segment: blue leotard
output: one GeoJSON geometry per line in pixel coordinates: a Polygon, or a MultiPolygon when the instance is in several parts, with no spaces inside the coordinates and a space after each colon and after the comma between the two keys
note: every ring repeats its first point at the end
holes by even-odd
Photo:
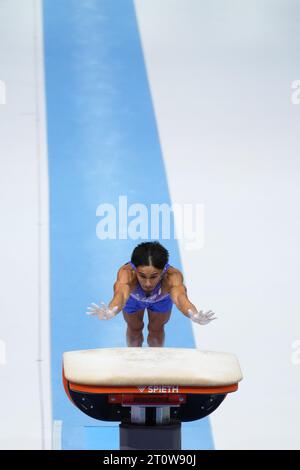
{"type": "MultiPolygon", "coordinates": [[[[125,312],[130,314],[142,309],[147,308],[152,311],[162,313],[166,313],[171,310],[173,303],[169,293],[162,293],[162,281],[160,281],[148,296],[137,281],[135,289],[131,293],[123,309],[125,312]]],[[[170,266],[168,262],[164,267],[161,275],[163,276],[170,266]]],[[[136,271],[135,265],[129,261],[129,262],[125,264],[130,264],[135,271],[136,271]]]]}

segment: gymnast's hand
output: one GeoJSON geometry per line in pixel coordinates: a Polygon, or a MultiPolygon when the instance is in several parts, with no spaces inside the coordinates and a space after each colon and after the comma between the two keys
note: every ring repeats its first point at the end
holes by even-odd
{"type": "Polygon", "coordinates": [[[190,308],[188,311],[188,315],[191,319],[193,321],[201,325],[205,325],[214,320],[218,318],[212,316],[215,315],[215,313],[210,310],[204,314],[202,310],[195,312],[193,312],[190,308]]]}
{"type": "Polygon", "coordinates": [[[88,307],[88,312],[87,310],[86,314],[92,316],[97,316],[99,320],[109,320],[115,316],[118,309],[118,306],[116,306],[111,309],[103,302],[102,301],[100,306],[94,303],[91,303],[91,307],[88,307]]]}

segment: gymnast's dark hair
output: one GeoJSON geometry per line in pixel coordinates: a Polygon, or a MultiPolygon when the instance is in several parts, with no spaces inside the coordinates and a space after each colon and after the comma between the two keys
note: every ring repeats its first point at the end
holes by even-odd
{"type": "Polygon", "coordinates": [[[168,263],[169,257],[169,253],[159,242],[155,241],[153,242],[144,242],[136,246],[133,251],[131,257],[131,261],[136,267],[141,266],[152,266],[158,269],[163,269],[166,263],[168,263]]]}

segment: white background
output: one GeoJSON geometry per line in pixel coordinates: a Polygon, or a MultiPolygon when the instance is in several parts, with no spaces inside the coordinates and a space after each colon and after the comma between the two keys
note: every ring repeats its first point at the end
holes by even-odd
{"type": "Polygon", "coordinates": [[[6,103],[0,106],[0,207],[1,219],[0,242],[0,339],[4,356],[0,362],[0,449],[51,449],[50,353],[49,303],[48,216],[48,185],[45,125],[41,7],[40,0],[4,0],[0,4],[0,78],[6,84],[6,103]]]}

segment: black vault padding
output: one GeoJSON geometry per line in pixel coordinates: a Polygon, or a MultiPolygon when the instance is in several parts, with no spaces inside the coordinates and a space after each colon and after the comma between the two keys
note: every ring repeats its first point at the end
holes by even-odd
{"type": "MultiPolygon", "coordinates": [[[[130,423],[130,407],[125,407],[119,404],[114,404],[108,403],[108,394],[102,394],[73,391],[68,386],[70,395],[74,403],[82,412],[95,419],[106,421],[118,421],[124,423],[130,423]]],[[[216,410],[225,398],[227,393],[223,394],[186,394],[187,400],[185,404],[182,404],[178,407],[170,407],[170,419],[174,421],[178,421],[182,422],[193,421],[203,418],[216,410]]]]}

